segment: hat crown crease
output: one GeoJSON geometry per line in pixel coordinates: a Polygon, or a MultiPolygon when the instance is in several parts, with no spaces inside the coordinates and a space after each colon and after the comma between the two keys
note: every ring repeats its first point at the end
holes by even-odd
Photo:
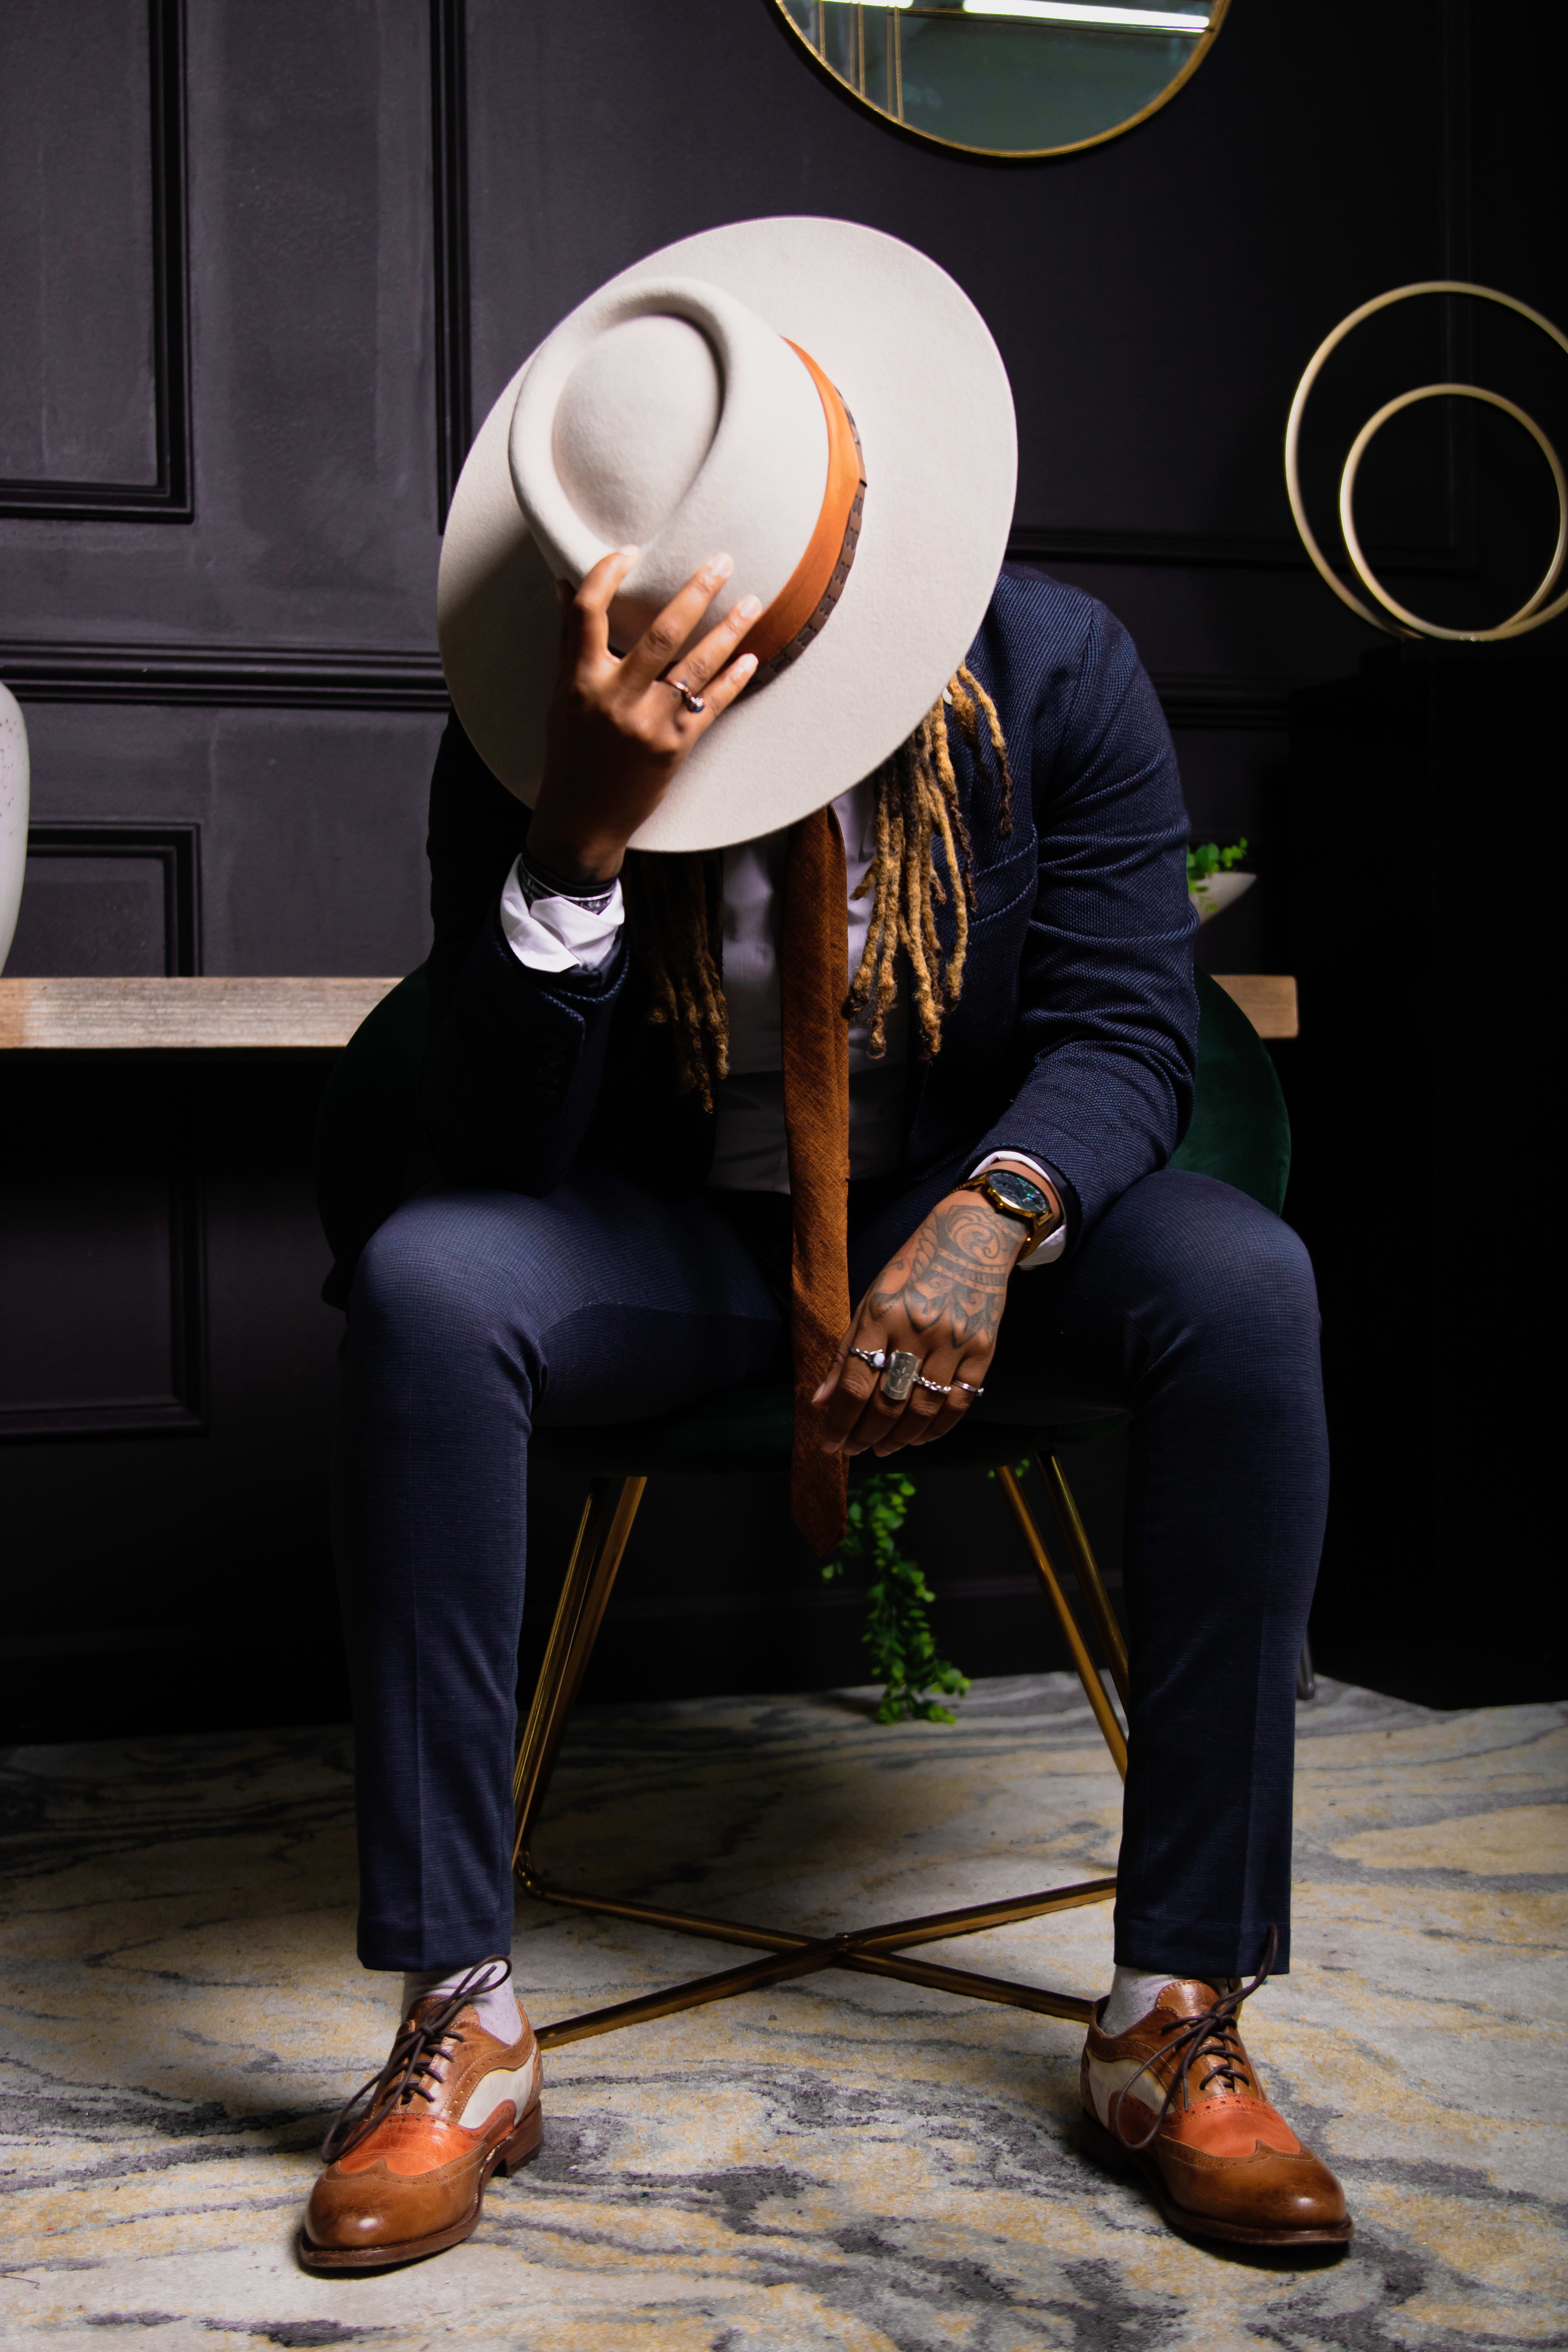
{"type": "Polygon", "coordinates": [[[574,312],[536,352],[517,395],[507,446],[514,491],[526,521],[557,577],[576,582],[615,546],[639,540],[640,553],[611,612],[611,639],[624,647],[715,551],[730,552],[735,568],[699,625],[709,627],[748,592],[767,605],[789,580],[817,523],[827,478],[828,445],[821,398],[804,363],[780,333],[733,297],[701,280],[669,278],[607,290],[574,312]],[[606,527],[621,515],[650,517],[672,496],[675,505],[647,535],[606,527]],[[643,357],[658,362],[662,381],[640,404],[634,368],[640,343],[643,357]],[[712,428],[694,473],[679,491],[674,486],[708,431],[712,428]],[[635,323],[656,330],[615,343],[616,335],[635,323]],[[710,354],[707,384],[700,362],[710,354]]]}
{"type": "Polygon", "coordinates": [[[572,505],[590,529],[612,546],[651,542],[673,516],[696,480],[710,448],[722,409],[722,374],[717,353],[699,325],[671,314],[648,314],[615,324],[580,357],[562,390],[551,439],[556,472],[572,505]]]}

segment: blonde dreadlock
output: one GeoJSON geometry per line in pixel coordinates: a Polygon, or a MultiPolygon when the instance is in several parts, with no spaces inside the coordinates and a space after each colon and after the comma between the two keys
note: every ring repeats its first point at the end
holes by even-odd
{"type": "Polygon", "coordinates": [[[713,1086],[728,1074],[728,1020],[720,969],[714,951],[722,876],[722,852],[672,856],[629,852],[622,877],[629,945],[643,971],[650,994],[648,1022],[672,1029],[679,1092],[699,1091],[704,1109],[713,1108],[713,1086]]]}
{"type": "MultiPolygon", "coordinates": [[[[867,1052],[879,1058],[886,1050],[886,1020],[897,998],[899,952],[907,956],[921,1045],[929,1056],[940,1051],[943,1016],[957,1002],[963,986],[973,894],[972,846],[959,798],[949,747],[944,703],[938,703],[876,775],[876,855],[854,896],[872,900],[866,943],[845,1008],[851,1021],[871,1013],[867,1052]],[[953,893],[955,938],[951,954],[944,956],[936,931],[934,908],[947,903],[950,886],[953,893]],[[944,884],[932,854],[939,842],[949,882],[944,884]]],[[[946,700],[963,736],[978,755],[982,716],[1001,770],[1004,792],[1001,830],[1011,832],[1011,775],[1000,721],[990,695],[968,669],[962,667],[948,688],[946,700]]]]}
{"type": "MultiPolygon", "coordinates": [[[[994,700],[970,669],[961,666],[942,698],[875,774],[875,854],[854,898],[872,898],[866,944],[843,1010],[851,1022],[871,1013],[867,1050],[875,1058],[886,1051],[886,1022],[897,998],[899,954],[907,956],[922,1048],[928,1056],[940,1051],[944,1015],[958,1001],[963,984],[973,896],[972,845],[960,803],[947,733],[947,710],[978,757],[982,719],[1003,781],[1000,831],[1010,835],[1012,781],[1005,738],[994,700]],[[956,932],[951,952],[944,952],[936,929],[934,908],[946,903],[952,887],[956,932]],[[933,855],[939,843],[948,879],[944,885],[933,855]]],[[[624,876],[629,940],[650,987],[649,1021],[672,1030],[679,1089],[697,1092],[706,1109],[728,1068],[728,1013],[713,942],[718,934],[722,854],[676,856],[631,854],[624,876]]]]}

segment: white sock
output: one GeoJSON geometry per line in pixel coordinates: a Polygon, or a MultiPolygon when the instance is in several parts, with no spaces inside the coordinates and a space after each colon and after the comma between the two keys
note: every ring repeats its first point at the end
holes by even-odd
{"type": "Polygon", "coordinates": [[[1206,1983],[1218,1994],[1237,1990],[1244,1979],[1231,1976],[1197,1976],[1180,1979],[1168,1973],[1148,1973],[1118,1964],[1114,1969],[1113,1984],[1099,2025],[1102,2032],[1114,2038],[1128,2031],[1153,2009],[1163,1988],[1175,1981],[1197,1981],[1206,1983]]]}
{"type": "Polygon", "coordinates": [[[1114,1969],[1112,1987],[1100,2021],[1100,2032],[1113,2038],[1125,2033],[1152,2010],[1162,1990],[1176,1979],[1169,1973],[1149,1973],[1118,1964],[1114,1969]]]}
{"type": "MultiPolygon", "coordinates": [[[[508,2046],[519,2039],[522,2032],[521,2017],[510,1977],[471,1995],[471,2004],[482,2028],[508,2046]]],[[[455,1991],[462,1979],[478,1962],[447,1971],[405,1971],[404,1975],[401,2016],[405,2019],[416,2003],[431,1994],[448,1995],[455,1991]]]]}

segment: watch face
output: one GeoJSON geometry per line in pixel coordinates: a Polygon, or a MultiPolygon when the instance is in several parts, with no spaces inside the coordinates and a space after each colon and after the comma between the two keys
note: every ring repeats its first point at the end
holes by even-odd
{"type": "Polygon", "coordinates": [[[994,1191],[1031,1216],[1043,1216],[1050,1213],[1050,1200],[1041,1187],[1027,1178],[1015,1171],[998,1169],[987,1172],[987,1181],[994,1191]]]}

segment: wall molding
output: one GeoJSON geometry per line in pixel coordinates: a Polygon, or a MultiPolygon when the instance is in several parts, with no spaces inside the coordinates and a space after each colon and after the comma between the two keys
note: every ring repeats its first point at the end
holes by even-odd
{"type": "MultiPolygon", "coordinates": [[[[1175,532],[1059,529],[1017,524],[1009,534],[1005,554],[1009,561],[1048,563],[1064,562],[1206,570],[1300,572],[1312,569],[1299,538],[1254,538],[1175,532]]],[[[1476,569],[1472,526],[1476,501],[1470,457],[1474,446],[1462,419],[1445,420],[1445,500],[1449,511],[1448,544],[1439,549],[1376,549],[1380,568],[1391,575],[1415,578],[1470,576],[1476,569]]]]}
{"type": "MultiPolygon", "coordinates": [[[[21,701],[293,708],[426,712],[447,710],[449,699],[438,656],[434,651],[242,646],[153,646],[0,640],[0,676],[21,701]]],[[[1289,724],[1289,696],[1303,680],[1226,674],[1157,672],[1152,678],[1172,728],[1197,730],[1284,730],[1289,724]]]]}
{"type": "Polygon", "coordinates": [[[40,520],[190,523],[194,519],[194,465],[190,364],[187,192],[188,183],[183,0],[148,0],[149,80],[151,101],[150,180],[153,214],[153,353],[156,476],[152,483],[132,484],[0,478],[0,516],[40,520]]]}
{"type": "Polygon", "coordinates": [[[0,1444],[137,1436],[195,1436],[205,1433],[209,1386],[205,1204],[189,1130],[189,1109],[181,1088],[176,1094],[168,1184],[171,1388],[163,1394],[129,1398],[110,1397],[69,1403],[42,1400],[36,1405],[17,1404],[0,1409],[0,1444]]]}
{"type": "MultiPolygon", "coordinates": [[[[0,675],[20,701],[289,708],[424,712],[447,710],[450,701],[437,652],[344,647],[226,646],[0,640],[0,675]]],[[[1194,730],[1284,730],[1289,724],[1289,697],[1296,687],[1313,681],[1229,674],[1156,672],[1152,678],[1171,726],[1194,730]]]]}
{"type": "Polygon", "coordinates": [[[196,822],[161,823],[63,821],[30,824],[27,835],[27,856],[156,858],[163,869],[164,977],[195,976],[201,973],[200,826],[196,822]]]}
{"type": "Polygon", "coordinates": [[[1075,561],[1090,562],[1193,568],[1297,571],[1311,568],[1300,541],[1175,532],[1055,528],[1019,524],[1009,533],[1007,559],[1026,562],[1075,561]]]}
{"type": "Polygon", "coordinates": [[[437,529],[443,529],[455,487],[472,438],[472,417],[466,38],[466,0],[431,0],[432,166],[436,394],[437,529]]]}
{"type": "Polygon", "coordinates": [[[449,701],[438,656],[434,650],[115,643],[0,639],[0,676],[21,701],[182,705],[410,711],[445,710],[449,701]]]}
{"type": "Polygon", "coordinates": [[[1226,674],[1152,672],[1151,677],[1169,725],[1175,731],[1289,731],[1289,698],[1296,688],[1308,681],[1226,674]]]}

